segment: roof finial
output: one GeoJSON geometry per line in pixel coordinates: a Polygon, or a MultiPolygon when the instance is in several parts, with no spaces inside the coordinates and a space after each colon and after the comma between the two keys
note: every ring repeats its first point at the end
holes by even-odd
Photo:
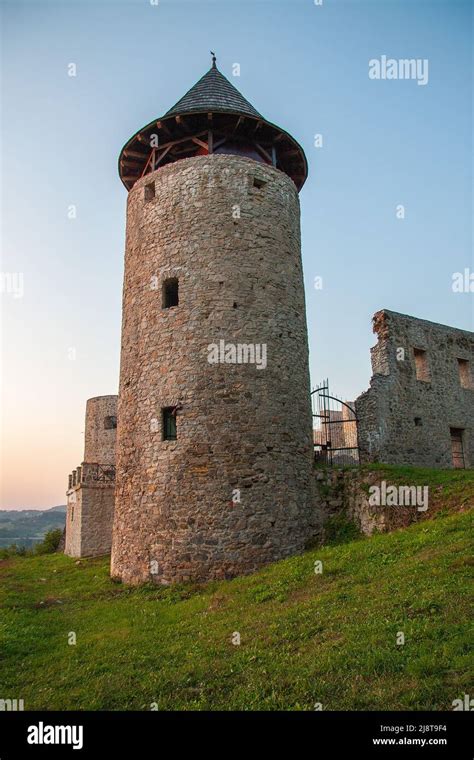
{"type": "Polygon", "coordinates": [[[216,56],[214,52],[212,51],[210,51],[212,56],[212,68],[216,68],[216,56]]]}

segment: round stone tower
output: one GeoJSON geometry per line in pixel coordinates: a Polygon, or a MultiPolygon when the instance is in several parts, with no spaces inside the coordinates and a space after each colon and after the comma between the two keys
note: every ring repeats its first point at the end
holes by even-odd
{"type": "Polygon", "coordinates": [[[115,449],[117,418],[117,395],[112,395],[95,397],[87,400],[86,408],[85,431],[84,462],[115,465],[115,449]]]}
{"type": "Polygon", "coordinates": [[[128,199],[117,445],[116,501],[113,532],[112,575],[130,584],[153,580],[159,583],[232,577],[302,550],[309,536],[311,521],[312,426],[305,305],[301,259],[298,191],[307,175],[305,154],[292,137],[263,118],[216,68],[214,59],[212,68],[167,114],[140,130],[123,148],[119,161],[120,175],[129,192],[128,199]]]}

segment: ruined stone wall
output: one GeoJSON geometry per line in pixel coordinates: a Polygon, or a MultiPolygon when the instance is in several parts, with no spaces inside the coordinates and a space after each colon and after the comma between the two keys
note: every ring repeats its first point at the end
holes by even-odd
{"type": "MultiPolygon", "coordinates": [[[[320,518],[312,538],[314,543],[325,543],[328,536],[328,522],[335,518],[341,518],[353,522],[361,534],[370,535],[377,531],[382,532],[387,529],[387,517],[397,517],[397,512],[392,510],[391,515],[387,509],[370,507],[368,489],[370,483],[380,481],[379,476],[362,472],[358,467],[346,469],[331,468],[325,469],[316,469],[314,473],[315,482],[314,501],[313,505],[315,513],[320,518]]],[[[416,517],[416,510],[411,511],[416,517]]]]}
{"type": "Polygon", "coordinates": [[[92,398],[87,401],[86,409],[84,461],[90,463],[115,464],[115,448],[117,416],[117,394],[92,398]]]}
{"type": "Polygon", "coordinates": [[[301,551],[307,539],[311,514],[312,429],[304,291],[300,250],[299,199],[293,182],[279,170],[236,155],[210,155],[183,160],[164,167],[138,181],[128,195],[121,365],[117,439],[117,480],[111,575],[133,584],[152,579],[160,583],[231,576],[252,571],[263,564],[301,551]],[[260,370],[253,363],[208,363],[209,344],[266,344],[268,365],[260,370]],[[179,305],[171,308],[162,308],[162,284],[168,278],[179,279],[179,305]],[[177,440],[163,440],[162,408],[176,406],[177,440]],[[265,184],[254,187],[254,177],[265,184]]]}
{"type": "Polygon", "coordinates": [[[447,468],[453,467],[450,428],[462,429],[465,467],[474,467],[474,382],[467,388],[461,384],[458,359],[467,360],[471,381],[474,376],[474,333],[383,310],[373,316],[374,330],[378,337],[378,344],[371,350],[373,375],[369,389],[356,400],[360,454],[362,462],[378,461],[388,463],[447,468]],[[417,379],[415,350],[425,352],[421,357],[425,370],[423,379],[417,379]]]}
{"type": "Polygon", "coordinates": [[[308,545],[326,544],[338,522],[352,523],[361,534],[369,536],[378,532],[388,532],[407,527],[413,523],[435,518],[437,513],[456,512],[474,508],[474,480],[465,481],[464,490],[456,492],[442,486],[429,484],[429,477],[425,480],[421,471],[402,476],[383,470],[371,470],[366,467],[351,467],[346,469],[330,468],[315,468],[314,509],[315,521],[308,545]],[[378,490],[378,498],[374,499],[374,490],[378,490]]]}

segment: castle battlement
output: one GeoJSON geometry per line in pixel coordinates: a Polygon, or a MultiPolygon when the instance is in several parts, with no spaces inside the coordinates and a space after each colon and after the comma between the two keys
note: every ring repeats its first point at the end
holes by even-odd
{"type": "Polygon", "coordinates": [[[109,485],[115,483],[115,465],[103,463],[94,463],[84,462],[68,475],[68,490],[83,484],[98,484],[102,483],[109,485]]]}

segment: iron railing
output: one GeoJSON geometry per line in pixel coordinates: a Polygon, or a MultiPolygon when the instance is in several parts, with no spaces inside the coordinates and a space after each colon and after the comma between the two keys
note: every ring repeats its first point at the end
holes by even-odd
{"type": "Polygon", "coordinates": [[[69,480],[68,484],[69,488],[82,484],[95,483],[115,483],[116,470],[115,465],[99,463],[84,463],[78,467],[69,475],[69,480]]]}

